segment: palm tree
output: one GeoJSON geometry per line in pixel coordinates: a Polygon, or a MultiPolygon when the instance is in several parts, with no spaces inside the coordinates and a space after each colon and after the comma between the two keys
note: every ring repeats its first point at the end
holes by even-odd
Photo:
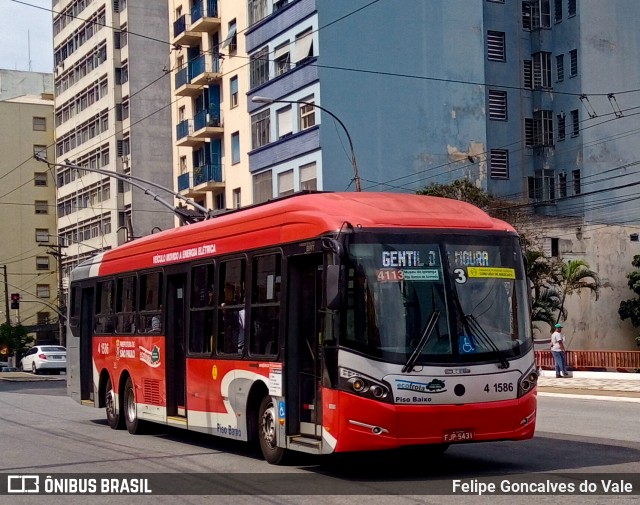
{"type": "Polygon", "coordinates": [[[598,274],[590,269],[589,264],[583,260],[571,260],[567,262],[560,262],[555,274],[557,285],[561,294],[561,301],[556,323],[559,322],[562,316],[566,317],[565,301],[567,297],[584,289],[589,289],[598,301],[601,284],[598,274]]]}
{"type": "Polygon", "coordinates": [[[566,318],[566,310],[561,308],[561,294],[554,287],[543,287],[539,290],[538,294],[534,296],[532,306],[532,323],[540,322],[545,323],[551,327],[556,323],[556,313],[566,318]]]}

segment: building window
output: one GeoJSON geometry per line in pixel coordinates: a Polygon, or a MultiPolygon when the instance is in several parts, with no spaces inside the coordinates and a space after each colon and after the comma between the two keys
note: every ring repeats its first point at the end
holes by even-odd
{"type": "Polygon", "coordinates": [[[231,78],[230,79],[230,108],[233,108],[238,106],[238,78],[239,77],[235,76],[231,78]]]}
{"type": "Polygon", "coordinates": [[[293,58],[294,63],[300,64],[309,58],[313,56],[313,35],[311,27],[296,35],[293,58]]]}
{"type": "Polygon", "coordinates": [[[533,80],[534,88],[538,89],[542,88],[547,89],[551,88],[551,53],[547,52],[539,52],[532,55],[533,67],[533,80]]]}
{"type": "Polygon", "coordinates": [[[556,56],[556,61],[557,81],[561,83],[564,79],[564,56],[565,55],[561,54],[556,56]]]}
{"type": "Polygon", "coordinates": [[[262,173],[258,174],[253,177],[253,187],[254,203],[260,203],[265,202],[273,197],[272,180],[272,172],[269,170],[262,173]]]}
{"type": "Polygon", "coordinates": [[[534,147],[534,122],[533,118],[525,118],[525,147],[534,147]]]}
{"type": "Polygon", "coordinates": [[[49,229],[36,229],[35,232],[35,238],[36,242],[48,242],[49,238],[49,229]]]}
{"type": "Polygon", "coordinates": [[[315,191],[317,190],[317,186],[316,163],[312,163],[301,166],[299,172],[300,186],[300,190],[315,191]]]}
{"type": "Polygon", "coordinates": [[[240,162],[240,138],[239,132],[234,132],[231,136],[232,159],[232,164],[236,164],[240,162]]]}
{"type": "Polygon", "coordinates": [[[508,150],[497,149],[493,149],[490,153],[490,161],[491,177],[497,179],[508,179],[509,177],[508,150]]]}
{"type": "Polygon", "coordinates": [[[567,180],[566,173],[562,171],[559,175],[558,183],[559,189],[559,198],[563,198],[567,197],[567,180]]]}
{"type": "Polygon", "coordinates": [[[556,196],[555,191],[556,190],[555,183],[555,172],[552,170],[543,170],[543,182],[544,198],[549,201],[555,201],[556,196]]]}
{"type": "Polygon", "coordinates": [[[249,26],[250,26],[256,23],[267,16],[268,13],[267,8],[267,0],[248,0],[248,4],[249,26]]]}
{"type": "Polygon", "coordinates": [[[48,184],[47,172],[35,172],[34,175],[34,185],[37,186],[42,187],[46,187],[48,184]]]}
{"type": "Polygon", "coordinates": [[[505,42],[505,32],[488,31],[487,38],[487,56],[488,60],[495,61],[506,61],[505,42]]]}
{"type": "Polygon", "coordinates": [[[269,60],[268,47],[265,47],[250,57],[250,85],[252,89],[268,81],[269,79],[269,60]]]}
{"type": "Polygon", "coordinates": [[[523,84],[524,88],[530,89],[533,87],[532,64],[532,60],[523,60],[523,84]]]}
{"type": "Polygon", "coordinates": [[[573,189],[574,195],[580,195],[581,193],[581,178],[580,171],[581,170],[577,169],[572,171],[573,183],[573,189]]]}
{"type": "Polygon", "coordinates": [[[228,23],[228,31],[226,39],[223,42],[220,49],[224,49],[228,46],[229,55],[234,55],[237,50],[237,28],[236,21],[235,19],[228,23]]]}
{"type": "Polygon", "coordinates": [[[36,296],[39,298],[50,298],[50,285],[48,284],[38,284],[36,287],[36,296]]]}
{"type": "Polygon", "coordinates": [[[564,0],[554,0],[555,4],[554,5],[554,21],[559,23],[562,19],[562,5],[564,0]]]}
{"type": "Polygon", "coordinates": [[[36,270],[49,270],[49,257],[45,256],[37,256],[36,259],[36,270]]]}
{"type": "Polygon", "coordinates": [[[289,170],[278,174],[278,196],[284,196],[289,195],[294,193],[294,177],[293,170],[289,170]]]}
{"type": "Polygon", "coordinates": [[[276,48],[275,48],[273,57],[274,61],[275,73],[275,77],[285,73],[290,70],[291,66],[290,46],[288,41],[276,48]]]}
{"type": "Polygon", "coordinates": [[[551,24],[551,20],[550,5],[549,0],[536,0],[530,3],[531,13],[531,21],[533,29],[549,28],[551,24]]]}
{"type": "Polygon", "coordinates": [[[522,9],[522,26],[524,30],[531,30],[532,26],[532,10],[531,5],[528,1],[524,1],[521,3],[522,9]]]}
{"type": "Polygon", "coordinates": [[[574,77],[577,76],[578,70],[577,49],[575,49],[570,51],[570,77],[574,77]]]}
{"type": "Polygon", "coordinates": [[[43,215],[48,214],[48,201],[36,200],[34,204],[35,210],[35,214],[39,214],[43,215]]]}
{"type": "Polygon", "coordinates": [[[302,101],[307,103],[301,104],[299,111],[300,117],[300,130],[307,129],[315,125],[315,107],[313,97],[310,97],[303,100],[302,101]]]}
{"type": "Polygon", "coordinates": [[[576,14],[576,0],[568,0],[568,16],[575,16],[576,14]]]}
{"type": "Polygon", "coordinates": [[[534,112],[534,120],[533,125],[534,129],[533,133],[535,146],[549,146],[553,145],[553,128],[552,111],[546,110],[542,110],[534,112]]]}
{"type": "Polygon", "coordinates": [[[47,146],[45,145],[34,145],[33,147],[33,151],[34,157],[39,158],[45,160],[47,159],[47,146]]]}
{"type": "MultiPolygon", "coordinates": [[[[233,190],[232,198],[233,200],[232,206],[233,204],[233,208],[237,209],[241,207],[241,188],[237,188],[233,190]]],[[[221,208],[225,208],[223,207],[218,207],[221,208]]]]}
{"type": "Polygon", "coordinates": [[[557,115],[557,128],[558,126],[557,139],[559,141],[563,141],[565,138],[566,122],[565,118],[565,114],[563,112],[557,115]]]}
{"type": "Polygon", "coordinates": [[[571,111],[572,127],[572,136],[578,136],[580,132],[579,117],[579,110],[576,109],[571,111]]]}
{"type": "Polygon", "coordinates": [[[507,120],[507,95],[506,91],[493,90],[489,90],[489,118],[493,120],[507,120]]]}
{"type": "Polygon", "coordinates": [[[46,131],[46,118],[44,117],[33,117],[33,131],[46,131]]]}
{"type": "Polygon", "coordinates": [[[291,135],[293,131],[292,114],[292,106],[288,106],[277,111],[277,135],[279,139],[281,139],[291,135]]]}
{"type": "Polygon", "coordinates": [[[120,37],[120,47],[123,48],[127,46],[128,40],[127,24],[125,22],[125,24],[121,26],[120,37]]]}
{"type": "Polygon", "coordinates": [[[268,109],[259,113],[255,114],[251,117],[252,139],[252,149],[256,149],[270,142],[270,110],[268,109]]]}

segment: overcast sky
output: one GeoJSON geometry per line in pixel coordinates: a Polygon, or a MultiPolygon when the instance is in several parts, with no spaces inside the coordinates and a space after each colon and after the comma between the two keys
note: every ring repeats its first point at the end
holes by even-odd
{"type": "Polygon", "coordinates": [[[51,0],[0,0],[0,68],[5,69],[53,73],[53,56],[51,0]]]}

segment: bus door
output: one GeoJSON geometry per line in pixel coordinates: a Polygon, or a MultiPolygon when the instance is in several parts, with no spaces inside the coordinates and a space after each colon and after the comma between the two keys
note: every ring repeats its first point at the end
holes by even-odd
{"type": "Polygon", "coordinates": [[[94,400],[93,395],[93,355],[92,340],[93,326],[94,304],[94,288],[81,288],[80,311],[78,325],[80,344],[79,348],[80,358],[80,382],[81,400],[94,400]]]}
{"type": "Polygon", "coordinates": [[[288,312],[289,320],[287,332],[285,359],[285,373],[287,417],[287,436],[301,435],[321,439],[322,419],[320,389],[321,382],[320,371],[321,371],[319,349],[319,322],[321,302],[322,253],[290,257],[288,261],[288,277],[289,281],[288,298],[288,312]]]}
{"type": "Polygon", "coordinates": [[[167,398],[167,416],[173,416],[186,417],[186,357],[185,353],[186,333],[185,323],[186,319],[186,296],[187,274],[167,275],[166,325],[166,376],[167,398]]]}

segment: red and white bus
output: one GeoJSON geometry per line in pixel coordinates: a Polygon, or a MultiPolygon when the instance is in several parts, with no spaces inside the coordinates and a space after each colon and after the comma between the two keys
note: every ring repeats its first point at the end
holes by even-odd
{"type": "Polygon", "coordinates": [[[109,425],[136,433],[149,421],[238,440],[259,442],[266,461],[279,463],[288,450],[319,454],[387,449],[421,445],[441,451],[453,443],[529,439],[535,431],[537,370],[534,362],[529,293],[517,234],[511,226],[464,202],[424,196],[386,193],[304,193],[220,215],[209,220],[147,236],[98,255],[76,268],[71,274],[67,341],[69,394],[83,404],[105,409],[109,425]]]}

